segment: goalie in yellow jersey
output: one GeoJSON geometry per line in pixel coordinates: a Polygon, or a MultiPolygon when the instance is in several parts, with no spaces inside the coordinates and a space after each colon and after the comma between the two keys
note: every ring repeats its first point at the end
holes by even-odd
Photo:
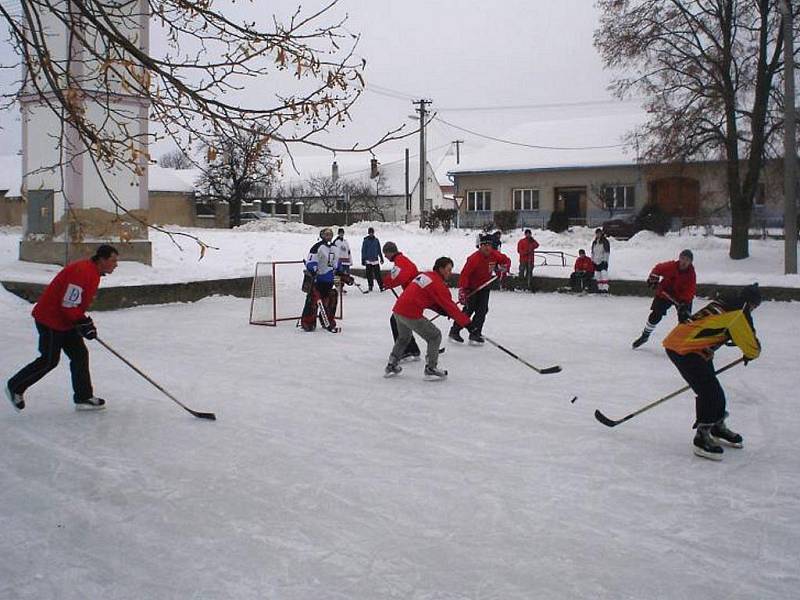
{"type": "Polygon", "coordinates": [[[663,341],[667,354],[696,395],[696,434],[693,442],[695,455],[714,460],[721,460],[723,453],[720,443],[740,449],[743,445],[742,436],[730,430],[724,421],[727,416],[725,394],[715,373],[713,358],[715,350],[724,344],[740,348],[746,363],[758,357],[761,350],[760,342],[756,336],[751,313],[762,302],[758,284],[743,287],[738,293],[728,297],[723,296],[715,300],[674,328],[663,341]]]}

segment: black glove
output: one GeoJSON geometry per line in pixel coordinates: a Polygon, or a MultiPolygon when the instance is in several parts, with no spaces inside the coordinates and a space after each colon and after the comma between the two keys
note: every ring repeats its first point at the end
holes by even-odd
{"type": "Polygon", "coordinates": [[[691,314],[689,305],[683,303],[677,305],[678,320],[682,323],[687,321],[691,318],[691,314]]]}
{"type": "Polygon", "coordinates": [[[79,334],[85,338],[91,340],[97,338],[97,330],[91,318],[87,316],[80,320],[76,324],[76,328],[79,334]]]}
{"type": "Polygon", "coordinates": [[[660,280],[660,276],[653,274],[652,274],[648,277],[647,281],[647,285],[651,288],[656,288],[660,280]]]}

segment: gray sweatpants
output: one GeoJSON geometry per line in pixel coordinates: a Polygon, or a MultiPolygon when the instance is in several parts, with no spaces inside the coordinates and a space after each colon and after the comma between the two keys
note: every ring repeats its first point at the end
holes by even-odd
{"type": "Polygon", "coordinates": [[[437,366],[439,354],[439,348],[442,337],[441,332],[438,327],[426,318],[414,319],[410,319],[395,313],[395,318],[397,323],[398,335],[389,357],[389,362],[396,365],[400,360],[412,336],[412,332],[417,334],[427,343],[426,360],[426,365],[433,368],[437,366]]]}

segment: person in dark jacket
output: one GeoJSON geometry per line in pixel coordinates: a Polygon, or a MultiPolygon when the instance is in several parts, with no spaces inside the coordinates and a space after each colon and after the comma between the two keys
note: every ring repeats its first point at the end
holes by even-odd
{"type": "Polygon", "coordinates": [[[693,254],[691,250],[685,249],[680,254],[678,260],[659,263],[653,267],[647,281],[648,285],[656,290],[656,294],[651,306],[651,311],[641,335],[631,344],[634,349],[639,347],[648,341],[650,335],[671,306],[675,306],[679,322],[683,322],[688,319],[691,314],[692,304],[696,291],[696,274],[693,265],[693,254]]]}
{"type": "Polygon", "coordinates": [[[384,257],[381,250],[381,245],[379,239],[374,236],[374,228],[370,227],[368,230],[368,235],[364,237],[361,250],[361,262],[366,270],[366,275],[368,282],[368,290],[373,291],[375,281],[382,292],[383,286],[380,270],[380,265],[384,263],[384,257]]]}

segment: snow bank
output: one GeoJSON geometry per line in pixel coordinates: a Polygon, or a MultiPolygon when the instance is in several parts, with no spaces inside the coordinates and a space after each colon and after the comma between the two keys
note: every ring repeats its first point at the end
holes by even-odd
{"type": "MultiPolygon", "coordinates": [[[[198,245],[184,237],[175,237],[180,249],[163,233],[151,232],[155,264],[151,267],[125,261],[103,285],[131,285],[242,277],[253,275],[254,262],[268,260],[302,260],[318,237],[319,227],[271,219],[249,223],[233,230],[176,228],[172,231],[196,236],[215,248],[209,249],[201,261],[198,245]]],[[[655,263],[676,258],[683,248],[693,249],[699,283],[746,284],[758,281],[761,285],[800,287],[800,276],[783,275],[783,242],[778,240],[755,240],[750,242],[751,258],[735,262],[728,258],[729,240],[692,233],[670,233],[663,237],[650,232],[641,232],[627,241],[611,240],[610,279],[644,280],[655,263]]],[[[475,230],[455,229],[431,233],[414,223],[386,223],[377,221],[358,223],[345,228],[353,253],[353,264],[360,265],[361,242],[369,227],[373,227],[380,242],[392,241],[422,268],[428,269],[439,256],[451,256],[459,271],[469,253],[474,252],[475,230]]],[[[561,234],[536,229],[534,235],[541,245],[540,250],[562,251],[567,255],[568,267],[554,266],[556,257],[547,257],[548,266],[538,266],[533,273],[537,277],[567,277],[580,247],[589,252],[594,235],[591,228],[578,227],[561,234]]],[[[47,282],[59,270],[57,266],[23,263],[17,260],[21,228],[0,227],[0,279],[47,282]]],[[[518,264],[516,244],[522,233],[513,232],[503,236],[503,251],[511,256],[514,270],[518,264]]]]}

